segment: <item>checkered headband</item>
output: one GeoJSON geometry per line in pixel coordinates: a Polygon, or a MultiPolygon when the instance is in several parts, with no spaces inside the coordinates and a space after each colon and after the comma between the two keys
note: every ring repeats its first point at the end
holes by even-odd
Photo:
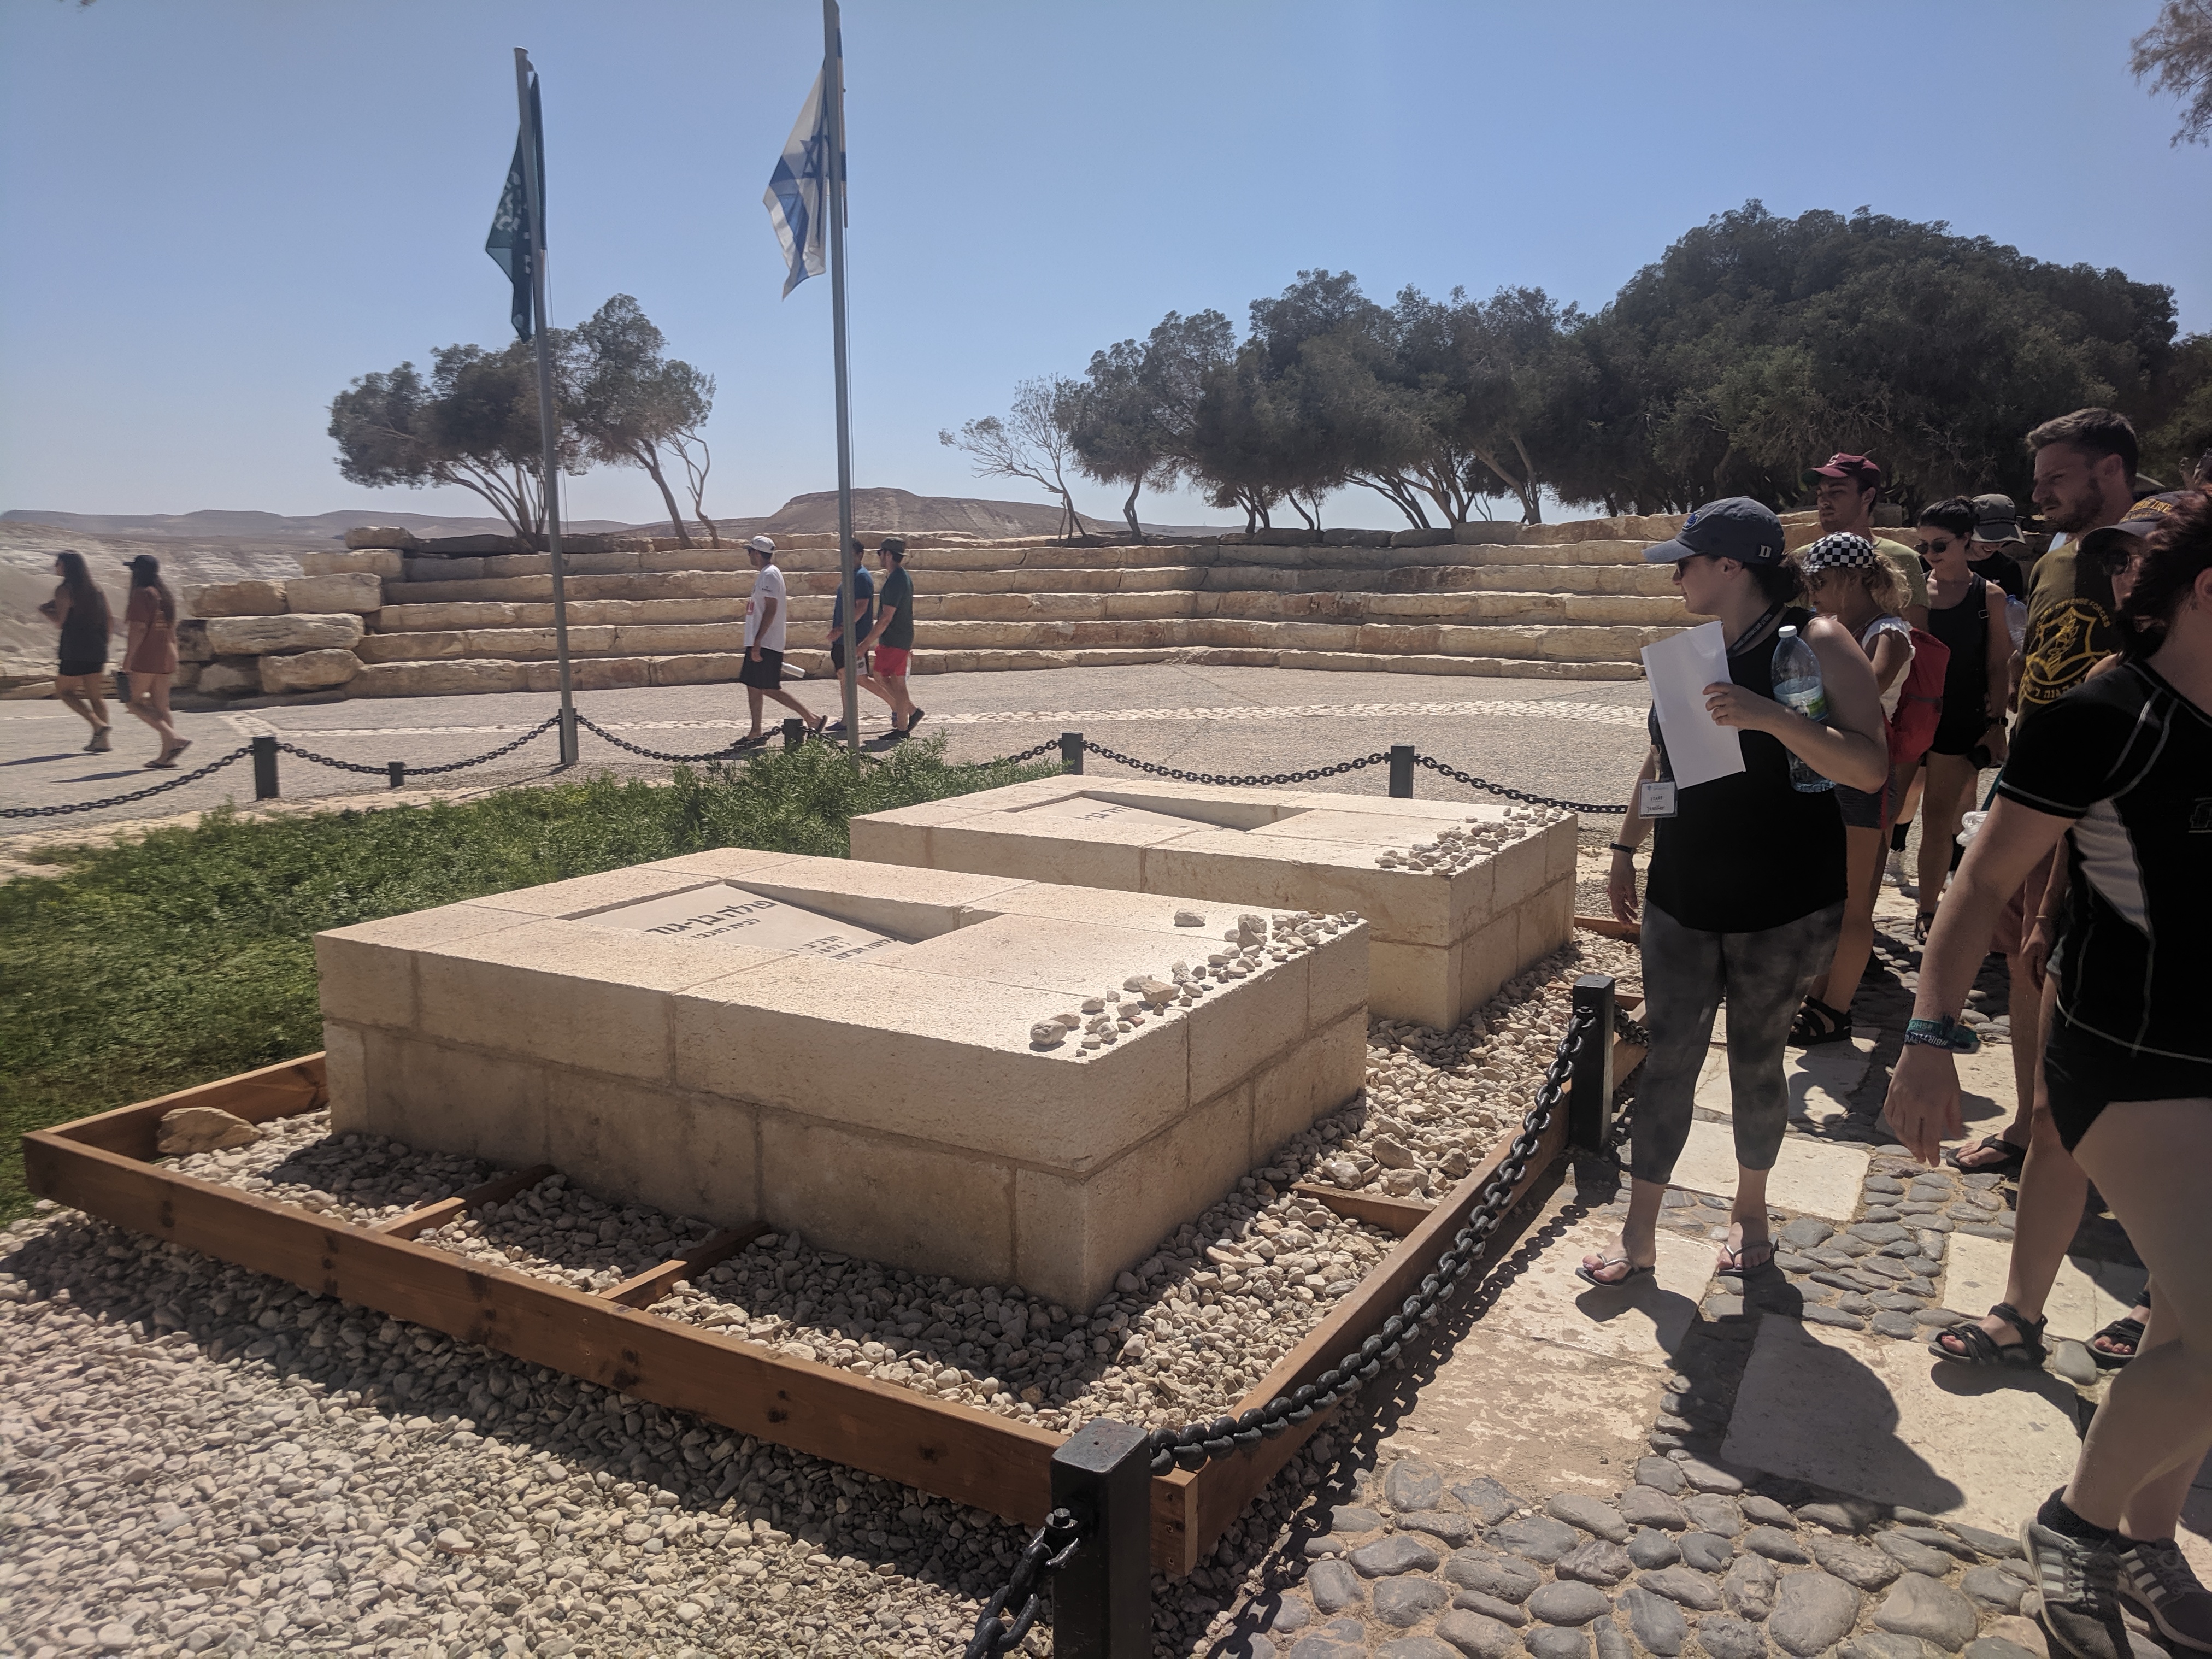
{"type": "Polygon", "coordinates": [[[1822,537],[1805,548],[1800,556],[1804,573],[1809,576],[1826,570],[1842,568],[1877,568],[1883,559],[1869,538],[1852,533],[1838,532],[1822,537]]]}

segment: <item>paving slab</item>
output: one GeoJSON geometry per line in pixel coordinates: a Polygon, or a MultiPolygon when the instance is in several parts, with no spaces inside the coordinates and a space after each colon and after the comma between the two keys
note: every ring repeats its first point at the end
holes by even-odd
{"type": "Polygon", "coordinates": [[[1510,1285],[1479,1327],[1485,1341],[1502,1334],[1571,1348],[1594,1356],[1656,1367],[1668,1366],[1697,1317],[1698,1302],[1712,1273],[1711,1246],[1662,1231],[1657,1238],[1657,1273],[1620,1289],[1595,1289],[1573,1275],[1583,1255],[1618,1249],[1619,1225],[1607,1218],[1592,1218],[1575,1224],[1510,1285]]]}
{"type": "MultiPolygon", "coordinates": [[[[1885,1035],[1878,1030],[1855,1036],[1849,1042],[1786,1051],[1785,1073],[1791,1121],[1811,1126],[1825,1126],[1850,1114],[1851,1097],[1863,1084],[1875,1051],[1885,1035]]],[[[1725,1117],[1733,1115],[1726,1047],[1717,1042],[1710,1051],[1696,1085],[1695,1105],[1725,1117]]]]}
{"type": "MultiPolygon", "coordinates": [[[[1777,1208],[1842,1222],[1855,1216],[1869,1154],[1863,1147],[1794,1137],[1784,1139],[1770,1180],[1768,1200],[1777,1208]]],[[[1726,1196],[1734,1193],[1737,1170],[1732,1127],[1729,1123],[1698,1121],[1691,1125],[1688,1143],[1674,1172],[1673,1185],[1689,1190],[1726,1196]]]]}
{"type": "Polygon", "coordinates": [[[1970,1370],[1937,1360],[1916,1344],[1888,1341],[1770,1316],[1762,1319],[1721,1454],[1726,1462],[1814,1483],[1850,1495],[2008,1533],[2069,1475],[2079,1449],[2075,1391],[2049,1373],[1970,1370]]]}
{"type": "MultiPolygon", "coordinates": [[[[2051,1324],[2046,1340],[2067,1338],[2084,1341],[2112,1320],[2126,1316],[2148,1277],[2142,1267],[2070,1256],[2062,1262],[2044,1310],[2051,1324]]],[[[2010,1243],[1956,1231],[1950,1237],[1943,1290],[1944,1305],[1967,1314],[1977,1314],[2002,1299],[2011,1249],[2010,1243]]]]}
{"type": "Polygon", "coordinates": [[[1580,1491],[1608,1498],[1630,1481],[1635,1461],[1648,1451],[1647,1437],[1666,1381],[1664,1370],[1634,1361],[1602,1358],[1563,1343],[1541,1341],[1491,1330],[1487,1316],[1452,1352],[1377,1449],[1379,1457],[1416,1455],[1450,1471],[1451,1480],[1488,1474],[1521,1493],[1580,1491]]]}

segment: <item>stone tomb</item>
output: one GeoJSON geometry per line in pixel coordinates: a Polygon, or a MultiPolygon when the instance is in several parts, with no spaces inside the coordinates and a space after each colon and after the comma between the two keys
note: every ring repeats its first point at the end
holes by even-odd
{"type": "Polygon", "coordinates": [[[550,1163],[592,1191],[732,1226],[762,1218],[833,1249],[976,1283],[1006,1284],[1080,1308],[1291,1137],[1350,1098],[1364,1084],[1369,941],[1364,926],[1338,923],[1179,981],[1175,968],[1230,951],[1237,906],[996,878],[727,848],[325,932],[316,939],[334,1131],[373,1133],[511,1167],[550,1163]]]}
{"type": "Polygon", "coordinates": [[[1540,809],[1158,782],[1132,783],[1062,776],[860,817],[850,829],[856,859],[1245,904],[1361,914],[1372,931],[1370,1006],[1374,1014],[1449,1030],[1513,975],[1567,942],[1571,933],[1577,830],[1573,816],[1540,809]]]}

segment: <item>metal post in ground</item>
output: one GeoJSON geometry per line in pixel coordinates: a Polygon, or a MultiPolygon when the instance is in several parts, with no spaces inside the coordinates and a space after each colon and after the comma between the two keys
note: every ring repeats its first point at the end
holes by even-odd
{"type": "Polygon", "coordinates": [[[1050,1503],[1072,1512],[1084,1529],[1080,1540],[1053,1578],[1053,1634],[1054,1659],[1150,1659],[1151,1638],[1149,1535],[1150,1460],[1143,1429],[1101,1418],[1082,1427],[1054,1454],[1050,1464],[1050,1503]]]}
{"type": "Polygon", "coordinates": [[[1595,1014],[1573,1068],[1569,1103],[1568,1144],[1572,1151],[1595,1153],[1604,1150],[1613,1126],[1614,1024],[1616,1011],[1615,980],[1610,975],[1594,974],[1580,976],[1572,988],[1572,1010],[1577,1018],[1586,1008],[1595,1014]]]}
{"type": "Polygon", "coordinates": [[[784,749],[787,751],[799,748],[804,742],[805,729],[803,720],[795,717],[786,717],[781,723],[781,732],[784,749]]]}
{"type": "Polygon", "coordinates": [[[395,790],[402,788],[405,784],[406,766],[404,761],[394,760],[387,763],[388,787],[395,790]]]}
{"type": "Polygon", "coordinates": [[[1411,799],[1413,794],[1413,774],[1416,750],[1411,744],[1397,744],[1389,749],[1389,793],[1391,798],[1411,799]]]}
{"type": "Polygon", "coordinates": [[[256,799],[277,799],[279,794],[277,738],[265,734],[251,737],[250,743],[256,799]]]}
{"type": "Polygon", "coordinates": [[[1084,773],[1085,744],[1084,735],[1078,731],[1061,733],[1060,740],[1064,770],[1068,774],[1080,775],[1084,773]]]}

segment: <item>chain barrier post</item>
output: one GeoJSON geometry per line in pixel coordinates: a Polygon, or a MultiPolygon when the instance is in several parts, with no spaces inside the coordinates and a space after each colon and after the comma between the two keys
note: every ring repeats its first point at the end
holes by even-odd
{"type": "Polygon", "coordinates": [[[404,761],[394,760],[387,763],[388,787],[394,790],[401,789],[405,784],[406,767],[404,761]]]}
{"type": "Polygon", "coordinates": [[[1149,1534],[1150,1456],[1146,1430],[1109,1419],[1097,1418],[1079,1430],[1054,1453],[1050,1462],[1050,1503],[1072,1511],[1084,1528],[1080,1540],[1056,1574],[1052,1605],[1054,1659],[1149,1659],[1151,1646],[1149,1534]]]}
{"type": "Polygon", "coordinates": [[[786,717],[781,723],[782,744],[787,752],[799,749],[805,740],[805,728],[803,720],[795,717],[786,717]]]}
{"type": "Polygon", "coordinates": [[[1070,775],[1083,775],[1085,746],[1083,734],[1078,731],[1061,733],[1060,743],[1064,770],[1070,775]]]}
{"type": "Polygon", "coordinates": [[[250,740],[254,779],[255,796],[257,799],[277,799],[279,795],[277,739],[272,733],[252,736],[250,740]]]}
{"type": "Polygon", "coordinates": [[[579,714],[573,707],[565,706],[556,717],[559,736],[559,764],[562,767],[572,767],[579,763],[579,714]]]}
{"type": "Polygon", "coordinates": [[[1415,748],[1409,744],[1393,745],[1389,752],[1389,794],[1391,798],[1411,799],[1413,795],[1413,769],[1415,763],[1415,748]]]}
{"type": "Polygon", "coordinates": [[[1615,1087],[1613,1064],[1616,983],[1611,975],[1591,974],[1579,977],[1571,990],[1571,1007],[1577,1018],[1587,1012],[1591,1020],[1574,1062],[1569,1101],[1568,1145],[1575,1152],[1595,1153],[1607,1150],[1612,1130],[1613,1101],[1615,1087]]]}

